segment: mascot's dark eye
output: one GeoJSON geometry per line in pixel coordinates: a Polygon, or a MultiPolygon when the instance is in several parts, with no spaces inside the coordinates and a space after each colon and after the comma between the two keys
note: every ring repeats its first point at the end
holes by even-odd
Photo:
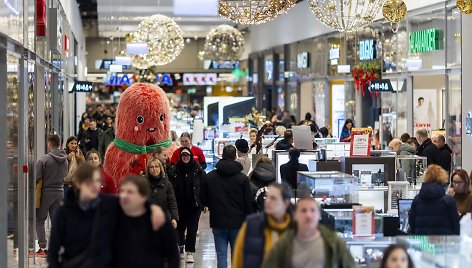
{"type": "Polygon", "coordinates": [[[164,113],[163,115],[162,113],[160,116],[160,121],[164,121],[165,117],[164,113]]]}
{"type": "Polygon", "coordinates": [[[144,117],[142,116],[138,116],[136,119],[137,123],[139,124],[143,124],[144,122],[144,117]]]}

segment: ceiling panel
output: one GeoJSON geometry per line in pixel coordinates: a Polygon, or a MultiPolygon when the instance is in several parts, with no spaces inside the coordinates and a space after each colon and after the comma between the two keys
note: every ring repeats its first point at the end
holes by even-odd
{"type": "MultiPolygon", "coordinates": [[[[221,24],[232,24],[230,21],[223,19],[218,16],[201,16],[202,10],[195,9],[195,14],[189,14],[189,16],[174,16],[174,0],[97,0],[98,26],[99,36],[104,37],[124,37],[127,33],[134,32],[137,28],[138,24],[146,17],[156,14],[162,14],[174,18],[182,29],[185,37],[204,37],[214,27],[221,24]]],[[[203,2],[211,3],[212,0],[204,0],[203,2]]],[[[185,2],[185,0],[178,0],[179,3],[185,2]]],[[[186,0],[189,1],[196,1],[194,0],[186,0]]]]}

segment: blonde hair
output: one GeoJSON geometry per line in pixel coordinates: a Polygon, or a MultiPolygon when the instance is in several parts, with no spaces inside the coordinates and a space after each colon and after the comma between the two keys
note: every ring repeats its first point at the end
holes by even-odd
{"type": "Polygon", "coordinates": [[[447,172],[441,167],[437,165],[431,164],[433,165],[429,165],[424,174],[423,178],[423,182],[426,183],[434,183],[443,184],[447,183],[449,178],[447,172]]]}
{"type": "Polygon", "coordinates": [[[282,126],[277,126],[275,131],[277,135],[283,136],[286,130],[287,130],[286,127],[282,126]]]}
{"type": "Polygon", "coordinates": [[[165,176],[165,171],[163,165],[159,159],[155,158],[154,158],[150,160],[149,160],[147,165],[146,168],[146,176],[149,177],[150,175],[149,168],[152,163],[157,163],[157,166],[158,164],[160,170],[159,177],[160,178],[164,178],[165,176]]]}

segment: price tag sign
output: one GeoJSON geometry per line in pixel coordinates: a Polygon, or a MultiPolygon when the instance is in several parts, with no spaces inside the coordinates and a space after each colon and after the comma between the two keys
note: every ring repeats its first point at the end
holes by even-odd
{"type": "Polygon", "coordinates": [[[369,85],[368,86],[368,90],[371,92],[393,92],[394,90],[392,85],[390,79],[380,79],[376,80],[371,80],[369,85]]]}
{"type": "Polygon", "coordinates": [[[71,92],[92,92],[93,90],[93,84],[92,82],[84,81],[76,81],[74,84],[74,85],[70,91],[71,92]]]}
{"type": "Polygon", "coordinates": [[[356,156],[369,157],[370,155],[371,140],[372,134],[372,129],[370,128],[353,128],[351,132],[350,147],[350,156],[356,156]]]}
{"type": "Polygon", "coordinates": [[[373,237],[375,232],[374,209],[374,207],[366,206],[353,206],[353,218],[352,222],[353,226],[352,225],[353,233],[354,237],[373,237]]]}

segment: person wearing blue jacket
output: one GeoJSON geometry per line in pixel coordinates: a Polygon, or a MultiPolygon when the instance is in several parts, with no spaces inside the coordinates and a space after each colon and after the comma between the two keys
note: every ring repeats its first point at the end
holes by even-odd
{"type": "Polygon", "coordinates": [[[459,235],[460,229],[459,222],[460,218],[456,206],[454,199],[450,196],[446,194],[443,184],[448,183],[448,173],[438,165],[430,165],[425,172],[421,189],[418,195],[414,198],[409,215],[410,232],[416,235],[459,235]]]}
{"type": "Polygon", "coordinates": [[[340,137],[340,142],[350,142],[352,128],[354,128],[354,122],[350,119],[346,119],[346,120],[342,129],[342,131],[340,137]]]}

